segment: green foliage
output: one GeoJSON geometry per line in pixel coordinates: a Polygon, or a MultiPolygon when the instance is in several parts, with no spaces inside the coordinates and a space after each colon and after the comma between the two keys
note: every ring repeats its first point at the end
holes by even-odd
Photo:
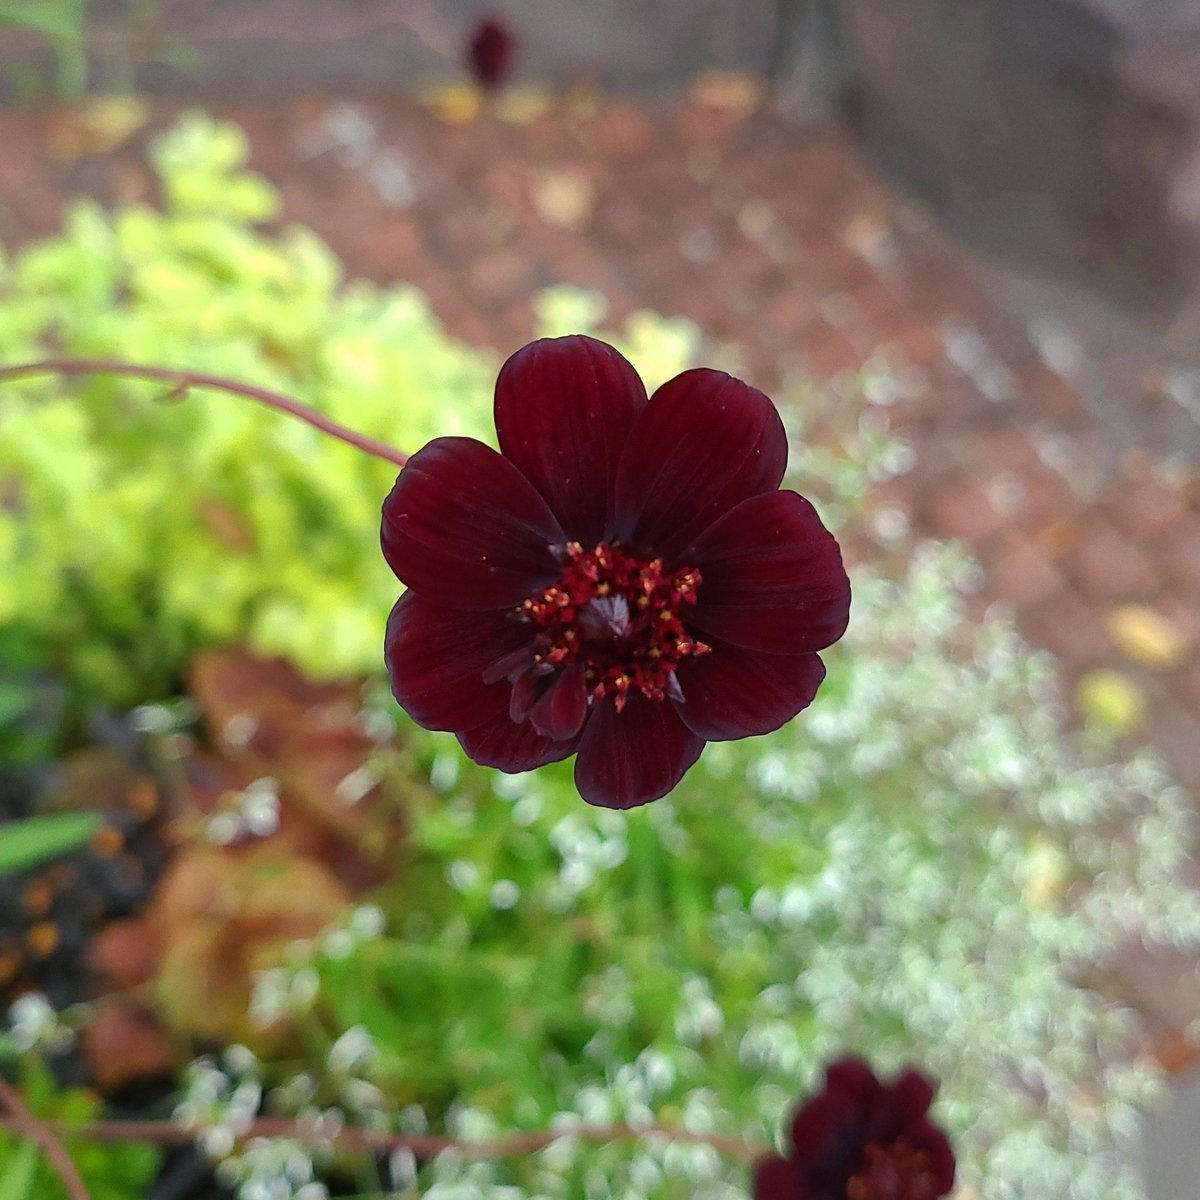
{"type": "Polygon", "coordinates": [[[0,630],[0,820],[19,814],[23,806],[12,793],[26,793],[29,789],[21,785],[21,777],[50,756],[57,724],[57,700],[54,689],[47,680],[39,679],[28,669],[22,667],[21,659],[28,648],[15,644],[0,630]]]}
{"type": "MultiPolygon", "coordinates": [[[[398,588],[377,549],[379,509],[396,469],[246,399],[195,391],[179,403],[162,403],[164,387],[95,375],[69,380],[49,376],[0,384],[0,494],[13,499],[0,505],[0,627],[33,646],[41,663],[63,674],[77,695],[127,705],[172,695],[187,662],[201,648],[246,640],[258,652],[284,655],[317,677],[371,672],[379,668],[382,626],[398,588]]],[[[270,234],[255,227],[278,213],[278,197],[264,179],[241,169],[247,148],[241,131],[193,114],[159,142],[155,154],[165,211],[134,205],[111,214],[86,201],[73,205],[64,233],[0,267],[0,363],[66,356],[121,359],[226,375],[291,394],[365,434],[412,451],[434,436],[468,432],[488,439],[496,358],[449,340],[416,289],[343,282],[335,257],[311,231],[293,226],[270,234]]],[[[649,378],[665,378],[695,350],[695,328],[643,315],[631,320],[623,343],[649,378]]],[[[593,300],[565,292],[547,294],[546,331],[571,331],[595,317],[593,300]]]]}
{"type": "Polygon", "coordinates": [[[0,823],[0,874],[22,870],[63,854],[83,844],[100,828],[102,821],[98,814],[86,812],[67,812],[0,823]]]}
{"type": "MultiPolygon", "coordinates": [[[[163,1155],[157,1147],[138,1144],[106,1144],[64,1135],[61,1140],[79,1170],[91,1200],[128,1200],[145,1195],[158,1170],[163,1155]]],[[[0,1130],[0,1200],[67,1200],[67,1192],[57,1173],[28,1142],[16,1135],[0,1130]]],[[[94,1094],[82,1089],[58,1090],[48,1069],[28,1060],[22,1078],[23,1100],[36,1117],[70,1127],[82,1125],[100,1116],[100,1102],[94,1094]]]]}
{"type": "MultiPolygon", "coordinates": [[[[87,696],[125,704],[169,695],[196,649],[246,638],[259,650],[287,655],[315,674],[371,671],[379,661],[381,624],[397,589],[377,550],[378,511],[395,469],[246,400],[196,392],[179,404],[156,404],[164,388],[103,377],[71,381],[47,377],[0,386],[0,483],[13,501],[0,507],[0,619],[87,696]]],[[[263,180],[239,169],[246,150],[241,132],[197,116],[184,121],[156,150],[166,212],[134,205],[110,215],[89,202],[75,204],[62,236],[35,247],[0,270],[0,361],[16,362],[60,354],[146,361],[229,375],[293,394],[370,435],[413,449],[437,433],[485,429],[495,361],[452,344],[438,328],[423,297],[410,288],[341,287],[339,267],[327,248],[305,229],[260,234],[253,225],[276,214],[278,199],[263,180]]]]}
{"type": "Polygon", "coordinates": [[[13,1149],[0,1153],[0,1200],[25,1200],[32,1195],[39,1164],[39,1150],[32,1142],[22,1142],[13,1149]]]}
{"type": "MultiPolygon", "coordinates": [[[[923,546],[900,583],[858,570],[851,633],[829,656],[829,681],[810,714],[768,739],[712,746],[671,798],[626,814],[581,806],[565,764],[524,777],[503,777],[466,764],[449,737],[422,735],[420,755],[433,790],[414,802],[412,844],[391,911],[393,932],[346,956],[318,952],[323,1006],[335,1030],[363,1026],[379,1046],[371,1078],[402,1106],[417,1102],[432,1121],[469,1136],[573,1122],[663,1122],[768,1140],[826,1057],[855,1049],[889,1070],[914,1061],[943,1079],[938,1111],[960,1147],[963,1181],[990,1199],[1080,1200],[1139,1196],[1134,1153],[1138,1110],[1158,1093],[1146,1064],[1129,1061],[1129,1015],[1072,982],[1130,934],[1194,946],[1200,935],[1200,903],[1173,879],[1186,854],[1187,800],[1148,756],[1106,767],[1065,741],[1051,660],[1029,650],[1006,624],[970,625],[958,585],[970,564],[954,549],[923,546]],[[1131,828],[1129,847],[1116,854],[1106,830],[1131,828]]],[[[697,1199],[745,1196],[745,1173],[706,1150],[647,1141],[639,1146],[581,1147],[567,1140],[526,1162],[468,1166],[446,1155],[424,1174],[428,1196],[697,1199]]]]}
{"type": "MultiPolygon", "coordinates": [[[[906,546],[894,531],[885,539],[908,557],[901,579],[858,569],[850,634],[828,657],[829,678],[811,712],[770,738],[711,747],[672,797],[628,814],[586,808],[564,765],[516,778],[475,769],[450,738],[405,727],[405,752],[390,768],[409,797],[404,861],[383,896],[388,929],[336,930],[257,979],[253,1009],[265,1024],[293,1012],[306,1061],[258,1065],[243,1047],[195,1064],[180,1112],[198,1124],[235,1127],[258,1107],[260,1075],[271,1112],[340,1108],[350,1120],[418,1131],[426,1123],[469,1137],[582,1122],[660,1122],[768,1140],[827,1056],[856,1049],[886,1071],[913,1060],[944,1080],[938,1111],[961,1149],[963,1183],[990,1200],[1126,1200],[1139,1194],[1133,1162],[1138,1112],[1158,1091],[1151,1068],[1129,1058],[1129,1015],[1075,984],[1128,935],[1193,947],[1200,938],[1197,898],[1174,880],[1187,846],[1188,803],[1149,757],[1109,766],[1067,739],[1049,660],[1028,650],[1007,625],[969,623],[961,593],[971,566],[952,548],[906,546]]],[[[125,703],[168,694],[195,649],[243,638],[321,674],[377,670],[382,627],[397,588],[376,552],[377,510],[393,471],[282,417],[220,395],[160,406],[150,386],[100,378],[26,381],[0,389],[0,494],[18,499],[0,511],[0,615],[86,693],[125,703]]],[[[294,394],[364,432],[411,450],[438,433],[486,434],[494,360],[448,341],[416,291],[342,284],[332,255],[306,230],[256,231],[278,206],[268,186],[240,169],[245,148],[237,132],[193,116],[159,147],[166,212],[76,206],[64,236],[34,249],[0,274],[0,356],[9,362],[61,353],[147,361],[235,376],[294,394]]],[[[567,1137],[520,1162],[470,1164],[445,1153],[421,1172],[426,1200],[745,1200],[746,1174],[704,1147],[644,1143],[585,1147],[567,1137]]],[[[794,441],[796,482],[835,523],[864,514],[873,480],[903,467],[905,453],[861,399],[843,396],[839,447],[794,441]]],[[[615,336],[653,386],[696,359],[695,327],[642,314],[615,336]]],[[[240,1186],[297,1178],[298,1145],[239,1146],[222,1177],[240,1186]]],[[[591,330],[603,315],[591,298],[555,291],[538,317],[545,333],[591,330]]],[[[799,387],[781,397],[796,412],[812,399],[799,387]]]]}
{"type": "Polygon", "coordinates": [[[112,95],[132,92],[137,81],[138,67],[160,63],[186,74],[196,74],[205,62],[199,51],[188,43],[166,36],[160,0],[125,0],[103,4],[100,19],[89,30],[89,0],[0,0],[0,38],[6,27],[31,33],[53,55],[53,79],[49,78],[37,59],[6,59],[9,78],[21,99],[37,101],[53,98],[61,102],[79,103],[91,89],[112,95]]]}
{"type": "Polygon", "coordinates": [[[58,96],[60,100],[79,99],[87,87],[88,63],[86,36],[86,17],[88,0],[5,0],[0,6],[0,29],[6,26],[33,31],[45,38],[55,57],[58,96]]]}

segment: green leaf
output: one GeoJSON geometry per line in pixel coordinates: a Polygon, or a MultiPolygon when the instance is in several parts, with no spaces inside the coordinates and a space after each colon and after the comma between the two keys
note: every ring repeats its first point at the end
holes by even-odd
{"type": "Polygon", "coordinates": [[[12,724],[28,710],[32,702],[32,695],[30,689],[18,683],[0,680],[0,726],[12,724]]]}
{"type": "Polygon", "coordinates": [[[96,813],[61,813],[0,824],[0,873],[17,871],[50,859],[74,849],[88,840],[101,826],[102,818],[96,813]]]}
{"type": "Polygon", "coordinates": [[[82,40],[83,4],[46,4],[34,5],[22,4],[0,4],[0,23],[13,25],[37,31],[52,37],[82,40]]]}
{"type": "Polygon", "coordinates": [[[39,1150],[32,1142],[22,1141],[7,1162],[0,1165],[0,1200],[26,1200],[34,1194],[33,1187],[39,1161],[39,1150]]]}

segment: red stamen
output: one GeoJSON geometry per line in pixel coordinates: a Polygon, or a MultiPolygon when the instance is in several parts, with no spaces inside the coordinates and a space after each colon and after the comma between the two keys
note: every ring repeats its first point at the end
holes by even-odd
{"type": "Polygon", "coordinates": [[[864,1166],[847,1181],[846,1192],[847,1200],[935,1200],[944,1194],[933,1169],[928,1153],[911,1145],[906,1139],[899,1138],[887,1148],[873,1143],[866,1145],[864,1166]]]}
{"type": "Polygon", "coordinates": [[[682,694],[673,675],[681,659],[710,652],[710,647],[688,635],[679,617],[680,605],[694,604],[702,575],[688,566],[668,573],[661,559],[642,561],[617,546],[599,545],[587,553],[576,541],[556,550],[564,566],[562,578],[554,586],[525,601],[516,612],[540,628],[535,643],[535,662],[563,666],[580,659],[584,666],[584,678],[593,698],[613,695],[615,709],[620,712],[633,692],[655,701],[682,694]]]}

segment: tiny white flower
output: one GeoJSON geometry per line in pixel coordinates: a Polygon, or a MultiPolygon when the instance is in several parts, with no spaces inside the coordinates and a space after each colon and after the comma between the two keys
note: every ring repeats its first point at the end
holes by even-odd
{"type": "Polygon", "coordinates": [[[232,1128],[227,1125],[216,1125],[200,1131],[197,1138],[198,1143],[203,1153],[212,1161],[223,1160],[233,1153],[236,1143],[235,1134],[232,1128]]]}
{"type": "Polygon", "coordinates": [[[336,1074],[349,1075],[357,1072],[373,1064],[377,1057],[378,1051],[373,1037],[367,1029],[360,1025],[354,1025],[341,1034],[330,1049],[327,1060],[330,1070],[336,1074]]]}
{"type": "Polygon", "coordinates": [[[350,926],[353,932],[360,938],[367,939],[377,938],[385,932],[387,925],[386,916],[378,906],[371,904],[366,904],[355,907],[350,918],[350,926]]]}
{"type": "Polygon", "coordinates": [[[503,911],[509,910],[516,906],[520,899],[521,891],[518,885],[514,881],[507,879],[503,879],[496,882],[492,887],[489,894],[490,903],[495,909],[503,911]]]}
{"type": "Polygon", "coordinates": [[[357,804],[367,797],[379,782],[377,774],[365,765],[357,768],[341,779],[334,790],[339,800],[349,806],[357,804]]]}

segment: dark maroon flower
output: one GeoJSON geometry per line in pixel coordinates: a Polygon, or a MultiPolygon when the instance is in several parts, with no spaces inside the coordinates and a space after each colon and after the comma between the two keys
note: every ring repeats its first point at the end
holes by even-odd
{"type": "Polygon", "coordinates": [[[516,42],[506,28],[495,19],[485,19],[479,24],[468,43],[467,58],[471,70],[480,86],[490,89],[496,89],[506,80],[512,69],[516,42]]]}
{"type": "Polygon", "coordinates": [[[865,1062],[847,1057],[827,1067],[825,1089],[794,1112],[791,1129],[791,1152],[787,1157],[771,1156],[758,1163],[753,1200],[937,1200],[952,1191],[955,1175],[955,1158],[945,1135],[926,1117],[936,1089],[926,1077],[911,1068],[901,1073],[891,1084],[882,1084],[865,1062]]]}
{"type": "Polygon", "coordinates": [[[788,447],[779,414],[765,395],[717,370],[690,370],[667,382],[650,399],[633,367],[610,345],[580,335],[534,342],[509,358],[496,381],[495,418],[501,453],[462,436],[435,439],[412,457],[383,506],[382,545],[388,562],[407,588],[388,620],[386,657],[395,697],[424,728],[455,732],[472,760],[513,773],[578,754],[574,779],[585,801],[609,807],[630,808],[666,795],[699,757],[706,741],[734,740],[778,729],[811,703],[825,672],[817,651],[838,640],[847,625],[850,591],[837,544],[806,499],[780,488],[788,447]]]}

